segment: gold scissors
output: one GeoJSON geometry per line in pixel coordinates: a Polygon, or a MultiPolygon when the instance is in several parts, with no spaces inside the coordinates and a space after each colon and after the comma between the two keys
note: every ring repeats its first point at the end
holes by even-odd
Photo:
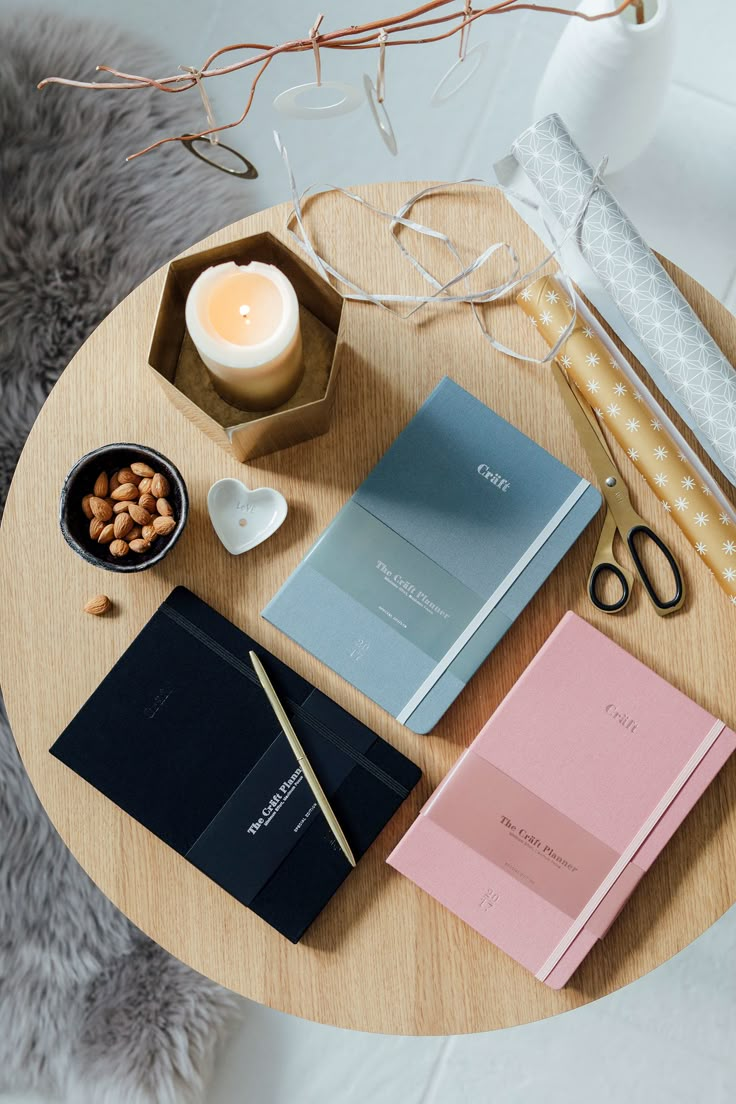
{"type": "Polygon", "coordinates": [[[680,569],[670,549],[633,508],[625,482],[614,462],[594,413],[557,363],[552,363],[552,370],[581,442],[589,458],[607,505],[607,511],[588,579],[588,594],[594,606],[602,612],[615,613],[624,608],[629,600],[634,580],[634,575],[615,559],[613,543],[617,531],[628,548],[638,575],[657,614],[664,616],[679,610],[684,600],[684,588],[680,569]],[[660,598],[646,570],[634,541],[635,536],[652,541],[663,555],[672,573],[674,595],[666,600],[660,598]],[[614,601],[608,604],[599,596],[598,589],[601,578],[612,574],[621,586],[621,595],[614,601]]]}

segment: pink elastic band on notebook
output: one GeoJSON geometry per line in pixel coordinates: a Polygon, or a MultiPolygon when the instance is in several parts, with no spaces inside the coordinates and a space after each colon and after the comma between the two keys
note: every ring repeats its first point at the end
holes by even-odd
{"type": "Polygon", "coordinates": [[[704,739],[684,766],[674,781],[585,907],[572,924],[535,976],[539,981],[545,981],[567,951],[605,897],[614,885],[641,846],[687,782],[726,726],[724,721],[716,720],[704,739]]]}

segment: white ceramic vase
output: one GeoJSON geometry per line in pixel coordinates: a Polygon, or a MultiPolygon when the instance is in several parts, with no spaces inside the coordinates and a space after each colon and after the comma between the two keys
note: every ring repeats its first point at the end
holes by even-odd
{"type": "MultiPolygon", "coordinates": [[[[645,0],[645,22],[637,25],[633,6],[617,17],[592,23],[576,18],[570,18],[544,73],[535,100],[534,119],[558,111],[587,158],[595,165],[607,154],[609,174],[622,168],[641,154],[653,137],[669,83],[674,46],[673,7],[671,0],[645,0]]],[[[591,15],[618,7],[618,0],[582,0],[577,9],[591,15]]]]}

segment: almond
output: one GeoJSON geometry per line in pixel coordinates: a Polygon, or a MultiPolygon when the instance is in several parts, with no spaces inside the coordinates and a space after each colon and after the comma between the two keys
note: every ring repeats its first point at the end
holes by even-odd
{"type": "Polygon", "coordinates": [[[131,470],[137,475],[142,478],[146,477],[151,479],[154,475],[154,470],[148,465],[142,462],[135,462],[130,465],[131,470]]]}
{"type": "Polygon", "coordinates": [[[114,524],[114,535],[116,539],[123,539],[130,531],[133,527],[133,518],[126,512],[121,512],[115,517],[114,524]]]}
{"type": "Polygon", "coordinates": [[[90,494],[86,494],[83,498],[81,503],[83,512],[85,516],[90,520],[94,517],[94,515],[90,506],[90,500],[93,496],[90,494]]]}
{"type": "Polygon", "coordinates": [[[169,517],[173,515],[173,510],[168,500],[164,497],[158,498],[156,503],[158,514],[160,515],[169,517]]]}
{"type": "Polygon", "coordinates": [[[176,522],[174,518],[170,516],[159,516],[153,519],[153,527],[157,534],[164,536],[172,532],[176,526],[176,522]]]}
{"type": "Polygon", "coordinates": [[[151,487],[151,480],[149,477],[145,477],[140,480],[138,485],[139,491],[141,495],[145,494],[150,493],[151,487]]]}
{"type": "Polygon", "coordinates": [[[141,526],[150,524],[152,520],[151,514],[147,510],[137,503],[131,502],[129,506],[129,513],[135,522],[141,526]]]}
{"type": "Polygon", "coordinates": [[[89,500],[89,505],[94,517],[106,522],[112,517],[113,510],[109,503],[104,499],[93,495],[89,500]]]}
{"type": "Polygon", "coordinates": [[[105,525],[97,539],[99,544],[109,544],[114,538],[114,524],[110,522],[105,525]]]}
{"type": "Polygon", "coordinates": [[[125,540],[119,539],[114,539],[109,547],[112,555],[118,558],[124,557],[128,552],[128,544],[125,540]]]}
{"type": "Polygon", "coordinates": [[[120,480],[117,472],[111,476],[108,489],[110,493],[117,488],[120,484],[120,480]]]}
{"type": "Polygon", "coordinates": [[[103,471],[98,476],[95,482],[93,490],[94,495],[100,498],[106,498],[108,493],[109,481],[107,473],[103,471]]]}
{"type": "Polygon", "coordinates": [[[130,501],[138,498],[138,491],[135,483],[129,481],[120,484],[112,493],[111,497],[117,501],[130,501]]]}
{"type": "Polygon", "coordinates": [[[93,540],[97,541],[101,533],[105,526],[105,522],[98,518],[93,516],[90,522],[89,529],[90,535],[93,540]]]}
{"type": "Polygon", "coordinates": [[[130,549],[134,552],[140,554],[147,552],[151,547],[150,543],[142,539],[135,539],[130,542],[130,549]]]}
{"type": "Polygon", "coordinates": [[[127,535],[125,539],[129,542],[133,540],[140,539],[142,536],[142,528],[139,526],[134,526],[127,535]]]}
{"type": "Polygon", "coordinates": [[[152,543],[157,537],[159,535],[155,528],[155,524],[151,524],[143,526],[141,535],[143,539],[149,543],[152,543]]]}
{"type": "Polygon", "coordinates": [[[139,496],[138,505],[152,513],[156,512],[156,499],[149,493],[144,493],[139,496]]]}
{"type": "Polygon", "coordinates": [[[156,499],[168,496],[170,489],[169,481],[160,473],[156,473],[153,477],[151,483],[151,492],[156,499]]]}
{"type": "Polygon", "coordinates": [[[138,485],[140,481],[140,476],[136,474],[133,469],[129,467],[120,469],[117,474],[118,480],[120,484],[131,483],[138,485]]]}
{"type": "Polygon", "coordinates": [[[124,512],[128,512],[129,502],[127,501],[116,502],[116,503],[113,509],[114,514],[118,515],[124,512]]]}
{"type": "Polygon", "coordinates": [[[112,603],[108,596],[101,594],[90,599],[83,608],[86,613],[96,616],[100,616],[105,614],[111,609],[112,603]]]}

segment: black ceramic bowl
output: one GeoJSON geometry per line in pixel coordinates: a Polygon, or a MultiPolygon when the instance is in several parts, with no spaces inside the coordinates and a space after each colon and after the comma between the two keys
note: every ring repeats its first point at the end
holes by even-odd
{"type": "Polygon", "coordinates": [[[181,536],[187,521],[189,504],[186,486],[181,474],[171,461],[153,449],[136,444],[116,443],[98,448],[86,454],[72,467],[65,480],[60,496],[59,523],[63,536],[72,549],[90,564],[114,572],[131,573],[145,570],[160,562],[169,552],[181,536]],[[88,519],[83,512],[81,503],[84,496],[91,493],[97,476],[104,470],[108,475],[135,462],[143,462],[166,477],[170,486],[169,499],[177,525],[169,535],[157,537],[149,552],[141,554],[130,552],[126,557],[118,559],[111,554],[108,545],[101,545],[90,536],[88,519]]]}

